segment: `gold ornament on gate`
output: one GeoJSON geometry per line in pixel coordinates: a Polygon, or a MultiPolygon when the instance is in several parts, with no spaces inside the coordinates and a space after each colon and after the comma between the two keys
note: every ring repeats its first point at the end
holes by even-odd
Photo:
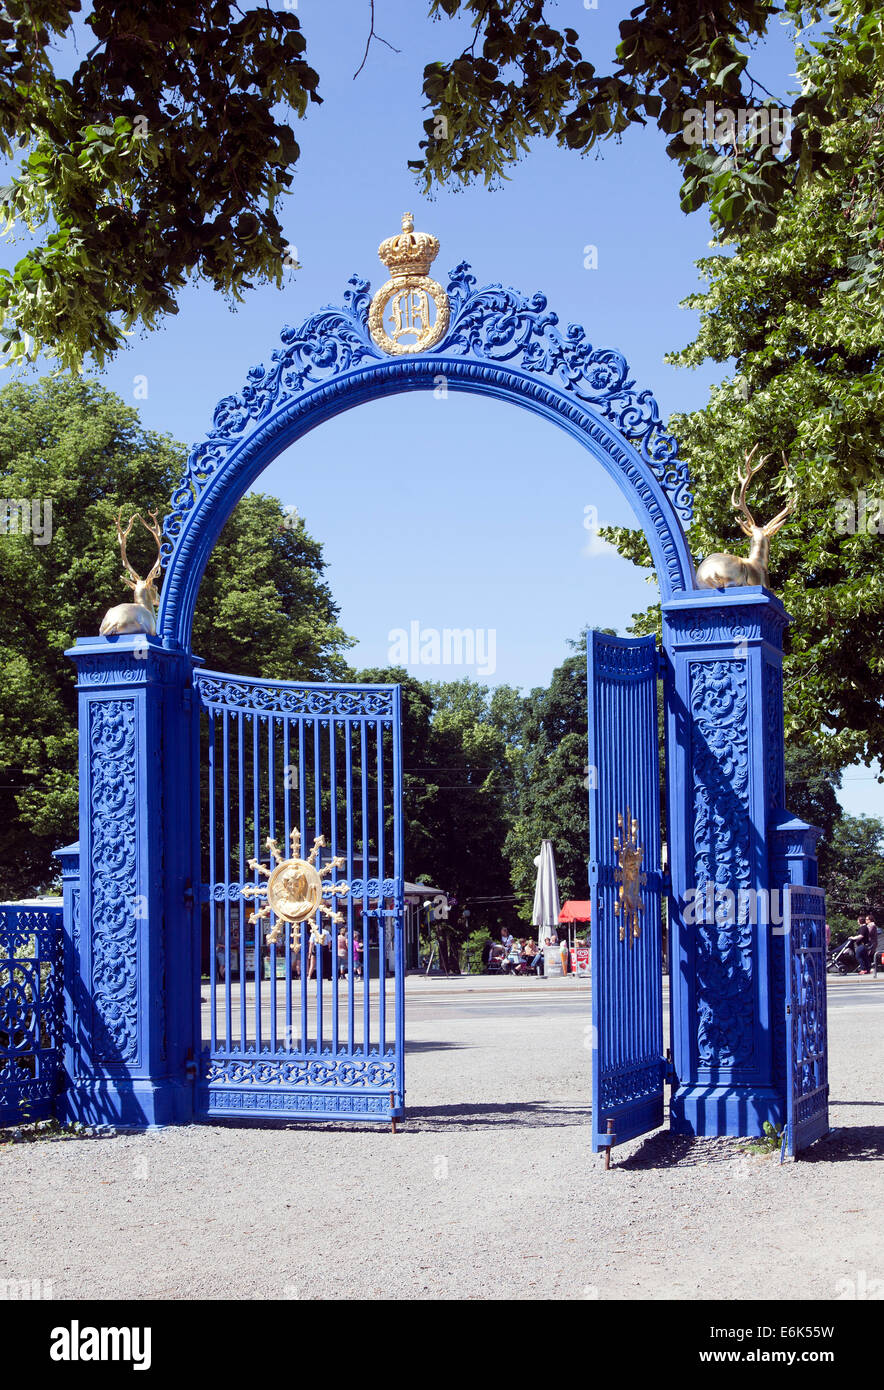
{"type": "Polygon", "coordinates": [[[644,851],[638,840],[638,822],[627,807],[625,819],[620,812],[617,816],[617,824],[621,834],[614,838],[613,846],[619,857],[619,863],[615,870],[615,881],[620,884],[618,896],[614,903],[614,913],[621,918],[619,934],[619,940],[624,941],[628,934],[630,947],[641,932],[638,914],[645,910],[640,888],[647,883],[647,874],[641,870],[644,851]]]}
{"type": "Polygon", "coordinates": [[[413,213],[405,213],[402,219],[402,232],[381,242],[378,255],[391,272],[392,278],[378,290],[371,302],[368,322],[371,335],[376,344],[391,355],[403,355],[424,351],[439,342],[449,327],[450,309],[448,295],[440,284],[429,277],[428,271],[439,251],[438,238],[426,233],[414,233],[413,213]],[[431,302],[435,308],[435,321],[431,320],[431,302]],[[389,307],[389,324],[385,323],[385,313],[389,307]]]}
{"type": "Polygon", "coordinates": [[[242,889],[243,898],[265,898],[264,906],[248,916],[250,925],[273,914],[278,919],[267,939],[269,944],[281,945],[283,921],[292,924],[292,949],[296,948],[298,941],[295,928],[301,923],[318,912],[337,924],[345,921],[344,915],[332,909],[328,901],[350,892],[348,883],[327,883],[328,875],[347,861],[338,855],[318,870],[315,866],[318,851],[327,844],[324,836],[317,837],[307,858],[300,858],[300,831],[293,829],[290,837],[291,857],[283,858],[276,840],[268,837],[265,842],[276,865],[270,870],[253,858],[248,861],[249,867],[267,879],[266,884],[245,885],[242,889]]]}

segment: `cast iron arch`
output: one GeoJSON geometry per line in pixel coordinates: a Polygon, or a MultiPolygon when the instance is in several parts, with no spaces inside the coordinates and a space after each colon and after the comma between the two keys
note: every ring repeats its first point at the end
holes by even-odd
{"type": "Polygon", "coordinates": [[[420,354],[389,357],[374,344],[366,327],[371,296],[369,283],[353,276],[343,307],[324,308],[297,329],[286,328],[269,366],[252,367],[241,395],[223,398],[215,409],[212,432],[192,452],[164,524],[166,569],[157,629],[167,647],[187,649],[199,586],[209,555],[235,505],[273,459],[315,426],[363,402],[413,389],[461,390],[517,404],[553,421],[583,444],[617,482],[647,536],[664,601],[694,587],[694,572],[682,522],[691,521],[692,501],[687,465],[678,458],[676,441],[663,431],[657,404],[650,391],[636,389],[625,358],[614,350],[593,348],[580,325],[571,324],[562,334],[543,294],[527,297],[495,284],[479,291],[467,264],[454,270],[447,288],[451,306],[450,328],[434,350],[420,354]]]}

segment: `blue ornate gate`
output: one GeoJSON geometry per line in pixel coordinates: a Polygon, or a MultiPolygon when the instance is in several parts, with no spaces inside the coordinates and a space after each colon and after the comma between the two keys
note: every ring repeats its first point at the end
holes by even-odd
{"type": "Polygon", "coordinates": [[[51,1116],[59,1087],[62,1008],[62,907],[4,904],[0,906],[0,1125],[51,1116]]]}
{"type": "Polygon", "coordinates": [[[199,1116],[250,1115],[387,1120],[404,1114],[403,1019],[403,895],[399,686],[391,685],[333,685],[277,682],[196,671],[194,685],[202,755],[203,888],[202,967],[209,977],[208,998],[200,1004],[202,1021],[196,1108],[199,1116]]]}
{"type": "Polygon", "coordinates": [[[784,895],[784,921],[786,958],[787,1084],[786,1139],[788,1153],[793,1156],[828,1132],[827,1016],[826,985],[825,890],[813,886],[787,886],[784,895]]]}
{"type": "MultiPolygon", "coordinates": [[[[479,282],[462,261],[443,285],[427,278],[437,242],[412,227],[381,247],[392,276],[373,297],[367,280],[353,276],[342,300],[286,328],[268,363],[251,368],[241,390],[219,399],[209,431],[191,452],[164,521],[164,575],[156,636],[82,637],[69,654],[77,666],[80,742],[79,882],[65,897],[72,978],[65,1059],[67,1118],[136,1126],[188,1122],[196,1114],[274,1113],[379,1117],[402,1107],[401,887],[397,706],[394,694],[380,711],[367,693],[193,674],[192,622],[204,569],[233,509],[274,459],[328,419],[370,400],[411,391],[466,392],[521,407],[562,428],[614,478],[644,529],[661,589],[666,697],[672,1041],[671,1125],[688,1134],[759,1134],[768,1121],[782,1124],[786,1110],[784,956],[779,939],[741,919],[735,931],[701,930],[692,905],[709,890],[765,897],[784,882],[814,882],[814,851],[780,852],[789,817],[784,805],[782,647],[788,616],[776,596],[757,586],[719,591],[698,588],[684,526],[693,516],[689,474],[650,391],[637,387],[622,353],[594,345],[576,321],[563,330],[544,296],[479,282]],[[346,902],[346,960],[365,929],[367,977],[348,984],[291,978],[292,958],[309,950],[304,916],[295,936],[270,913],[270,875],[299,857],[297,903],[340,882],[334,858],[354,891],[346,902]],[[204,724],[206,864],[199,871],[200,768],[194,720],[204,724]],[[202,939],[210,982],[206,1030],[193,989],[202,939]],[[390,963],[379,948],[379,925],[393,931],[390,963]]],[[[654,705],[656,666],[652,643],[595,638],[590,642],[591,760],[599,779],[591,797],[595,975],[594,1140],[596,1147],[642,1132],[662,1120],[659,805],[654,705]]]]}
{"type": "Polygon", "coordinates": [[[589,631],[588,644],[592,1022],[593,1148],[594,1152],[658,1127],[663,1121],[662,948],[659,767],[656,700],[657,658],[654,638],[624,639],[589,631]]]}

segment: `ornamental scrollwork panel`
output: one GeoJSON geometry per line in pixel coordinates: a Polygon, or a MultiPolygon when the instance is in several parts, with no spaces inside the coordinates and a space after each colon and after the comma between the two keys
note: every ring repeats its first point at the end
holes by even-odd
{"type": "Polygon", "coordinates": [[[134,700],[94,700],[89,706],[91,861],[90,869],[91,903],[92,987],[96,1056],[107,1063],[134,1063],[138,1056],[138,948],[136,912],[137,886],[136,714],[134,700]]]}
{"type": "Polygon", "coordinates": [[[705,896],[708,883],[732,893],[737,911],[718,913],[715,923],[697,923],[696,980],[698,1060],[700,1067],[725,1068],[751,1063],[753,1054],[755,993],[752,926],[749,909],[753,881],[750,858],[748,686],[747,661],[690,662],[690,693],[692,724],[692,786],[694,881],[699,899],[705,896]]]}
{"type": "Polygon", "coordinates": [[[785,807],[784,763],[784,727],[782,670],[767,661],[764,666],[766,741],[766,801],[769,812],[785,807]]]}
{"type": "Polygon", "coordinates": [[[240,1111],[276,1112],[282,1115],[318,1114],[387,1115],[388,1102],[386,1093],[348,1091],[300,1092],[281,1090],[276,1093],[254,1089],[225,1090],[212,1087],[206,1094],[206,1113],[218,1115],[240,1111]]]}
{"type": "MultiPolygon", "coordinates": [[[[687,464],[678,457],[676,440],[664,430],[657,402],[650,390],[637,388],[624,357],[613,349],[597,348],[587,341],[582,325],[570,324],[562,331],[543,294],[528,296],[496,284],[480,289],[465,261],[453,270],[447,290],[452,309],[450,328],[429,355],[448,355],[482,363],[505,365],[548,384],[558,393],[598,412],[632,445],[663,488],[681,521],[691,521],[693,503],[687,464]]],[[[369,282],[354,274],[344,295],[344,306],[330,306],[311,316],[299,328],[285,327],[269,364],[251,367],[241,393],[224,397],[216,406],[210,434],[191,451],[182,478],[172,494],[170,512],[164,521],[163,563],[168,564],[198,499],[222,472],[232,448],[251,431],[260,428],[283,405],[367,364],[384,364],[394,371],[401,359],[387,357],[372,341],[368,326],[371,291],[369,282]]]]}
{"type": "Polygon", "coordinates": [[[319,687],[286,683],[272,684],[198,671],[194,675],[194,689],[201,705],[273,715],[294,716],[327,716],[345,718],[392,719],[394,704],[394,688],[371,689],[342,686],[319,687]]]}
{"type": "Polygon", "coordinates": [[[507,364],[554,381],[558,387],[599,412],[638,450],[670,497],[676,513],[687,523],[692,519],[692,498],[687,464],[678,458],[676,440],[664,432],[657,403],[649,390],[637,390],[624,355],[612,349],[596,348],[588,342],[582,325],[570,324],[560,332],[558,315],[548,309],[547,297],[539,293],[529,297],[498,284],[479,289],[467,263],[457,265],[446,288],[452,310],[452,324],[438,351],[507,364]]]}
{"type": "Polygon", "coordinates": [[[395,1086],[395,1054],[391,1052],[384,1056],[354,1057],[344,1054],[315,1057],[308,1054],[243,1058],[226,1058],[204,1054],[202,1072],[205,1083],[247,1087],[280,1086],[376,1087],[389,1090],[395,1086]]]}

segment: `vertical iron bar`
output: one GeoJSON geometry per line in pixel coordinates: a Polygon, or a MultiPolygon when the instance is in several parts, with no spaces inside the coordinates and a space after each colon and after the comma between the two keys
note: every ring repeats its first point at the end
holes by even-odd
{"type": "MultiPolygon", "coordinates": [[[[322,835],[321,820],[321,768],[319,718],[312,720],[313,726],[314,807],[314,840],[322,835]]],[[[317,944],[316,956],[317,1011],[316,1016],[316,1049],[318,1055],[322,1053],[324,1027],[323,1018],[323,960],[324,952],[317,944]]],[[[318,929],[317,935],[324,930],[323,914],[317,911],[314,917],[314,923],[318,929]]],[[[323,849],[319,848],[316,865],[321,866],[323,849]]]]}
{"type": "MultiPolygon", "coordinates": [[[[243,712],[239,710],[236,717],[237,745],[238,868],[238,883],[244,882],[245,862],[245,817],[243,789],[244,785],[244,769],[243,712]]],[[[245,901],[238,895],[238,910],[240,953],[240,1043],[242,1052],[248,1051],[246,1003],[247,989],[246,951],[247,935],[247,926],[244,909],[245,901]]]]}
{"type": "MultiPolygon", "coordinates": [[[[267,715],[267,770],[268,786],[267,790],[268,804],[268,838],[276,840],[275,776],[275,728],[273,711],[267,715]]],[[[255,1008],[260,1007],[260,979],[256,986],[258,1001],[255,1008]]],[[[271,928],[275,925],[275,917],[271,916],[265,920],[271,928]]],[[[274,864],[272,857],[268,852],[268,867],[273,868],[274,864]]],[[[275,1032],[276,1021],[274,1013],[272,1027],[275,1032]]],[[[284,855],[286,850],[281,846],[284,855]]]]}
{"type": "MultiPolygon", "coordinates": [[[[335,737],[335,721],[332,713],[329,718],[329,761],[331,857],[336,859],[338,852],[337,815],[337,783],[335,737]]],[[[339,1048],[339,998],[340,976],[338,948],[338,937],[341,925],[332,921],[332,967],[334,983],[332,1001],[332,1053],[336,1062],[339,1048]]],[[[332,881],[337,882],[339,877],[339,870],[334,868],[331,875],[332,881]]],[[[333,897],[331,903],[336,914],[339,910],[337,903],[337,899],[333,897]]]]}
{"type": "Polygon", "coordinates": [[[230,793],[229,782],[229,714],[226,708],[222,711],[222,795],[224,867],[224,876],[225,988],[224,998],[225,1004],[226,1051],[233,1052],[232,1025],[231,964],[231,936],[229,886],[230,874],[229,819],[230,793]]]}
{"type": "Polygon", "coordinates": [[[383,764],[384,744],[382,719],[375,721],[377,785],[377,814],[378,820],[377,843],[379,893],[378,907],[379,961],[379,972],[378,1047],[380,1058],[384,1057],[386,1038],[386,927],[387,919],[384,915],[386,903],[383,893],[385,866],[384,817],[384,777],[383,764]]]}
{"type": "MultiPolygon", "coordinates": [[[[352,884],[354,871],[354,825],[352,747],[352,722],[346,718],[342,723],[345,739],[345,773],[347,881],[352,884]]],[[[355,909],[352,891],[347,898],[348,934],[348,958],[351,968],[351,980],[348,995],[348,1027],[347,1050],[351,1057],[355,1052],[355,1003],[356,989],[354,937],[354,923],[355,909]]],[[[363,965],[365,955],[364,928],[363,924],[363,965]]]]}
{"type": "Polygon", "coordinates": [[[400,1105],[404,1104],[404,981],[403,936],[404,870],[402,804],[401,727],[401,689],[397,685],[393,698],[393,801],[394,857],[393,871],[397,896],[396,900],[395,935],[396,946],[395,963],[395,1040],[396,1090],[397,1100],[400,1105]]]}
{"type": "Polygon", "coordinates": [[[216,829],[215,814],[216,745],[215,712],[211,707],[207,710],[208,756],[208,820],[209,842],[209,942],[210,964],[210,1045],[212,1053],[217,1052],[217,943],[218,929],[216,903],[214,895],[216,884],[216,829]]]}
{"type": "MultiPolygon", "coordinates": [[[[259,793],[260,789],[259,768],[259,716],[256,710],[252,715],[253,735],[252,764],[253,786],[253,850],[254,858],[260,861],[259,822],[260,818],[260,806],[259,793]]],[[[262,961],[263,957],[261,923],[257,916],[254,925],[255,935],[256,983],[255,1019],[255,1051],[260,1053],[262,1038],[260,1008],[262,961]]],[[[252,913],[256,914],[262,905],[258,900],[252,899],[252,913]]],[[[257,880],[258,875],[253,873],[253,879],[257,880]]]]}
{"type": "MultiPolygon", "coordinates": [[[[300,946],[299,958],[300,966],[301,1033],[300,1038],[300,1049],[306,1054],[309,1048],[308,1025],[308,984],[307,980],[309,945],[309,934],[306,922],[301,922],[298,927],[300,946]]],[[[299,813],[298,827],[301,837],[299,854],[303,857],[305,850],[303,839],[306,827],[306,784],[304,754],[304,719],[298,718],[299,813]]]]}
{"type": "Polygon", "coordinates": [[[363,1010],[363,1048],[366,1059],[370,1050],[370,942],[371,936],[369,910],[368,883],[370,871],[369,854],[369,835],[366,734],[366,723],[362,719],[359,724],[360,736],[360,757],[363,861],[363,947],[364,969],[363,1010]]]}

